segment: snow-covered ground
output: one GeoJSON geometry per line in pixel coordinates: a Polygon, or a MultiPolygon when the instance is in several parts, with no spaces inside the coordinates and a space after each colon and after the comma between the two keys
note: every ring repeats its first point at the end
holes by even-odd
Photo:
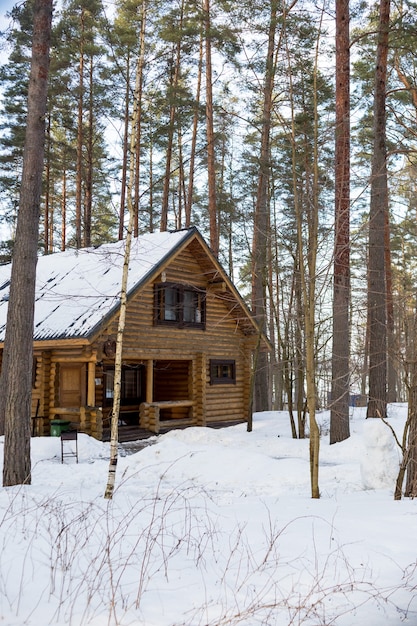
{"type": "MultiPolygon", "coordinates": [[[[0,489],[0,624],[36,626],[117,626],[195,626],[246,625],[371,626],[417,624],[417,501],[393,501],[393,491],[400,455],[389,428],[377,420],[365,420],[365,409],[353,409],[350,440],[329,447],[327,432],[329,413],[318,414],[322,430],[319,501],[310,498],[309,441],[291,440],[288,416],[284,413],[262,413],[254,415],[254,431],[247,434],[244,424],[220,430],[191,428],[152,438],[152,444],[137,453],[119,457],[116,490],[112,502],[103,498],[107,478],[109,446],[82,434],[79,438],[79,465],[69,458],[61,465],[59,437],[32,439],[33,476],[31,486],[0,489]]],[[[405,405],[390,406],[390,423],[400,434],[406,415],[405,405]]]]}

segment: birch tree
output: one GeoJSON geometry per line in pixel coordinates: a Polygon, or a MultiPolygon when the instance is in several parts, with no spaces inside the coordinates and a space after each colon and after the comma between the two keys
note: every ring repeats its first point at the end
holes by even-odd
{"type": "Polygon", "coordinates": [[[127,292],[131,245],[135,221],[135,214],[133,200],[133,192],[137,133],[136,133],[139,111],[139,94],[141,86],[141,61],[139,57],[137,65],[133,107],[131,122],[129,179],[127,191],[127,204],[129,216],[126,235],[120,297],[120,308],[116,344],[114,381],[113,400],[111,415],[110,456],[107,487],[104,495],[105,499],[112,499],[114,490],[118,458],[118,426],[120,410],[122,377],[122,363],[123,341],[127,308],[127,292]]]}

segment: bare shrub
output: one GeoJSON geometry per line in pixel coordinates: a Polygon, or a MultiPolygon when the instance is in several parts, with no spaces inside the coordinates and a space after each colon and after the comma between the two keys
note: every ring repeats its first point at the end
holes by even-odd
{"type": "Polygon", "coordinates": [[[13,614],[21,625],[42,624],[84,626],[103,623],[103,616],[110,626],[146,623],[150,605],[155,606],[155,598],[174,592],[188,594],[185,614],[170,617],[170,626],[254,626],[258,624],[277,626],[288,625],[335,626],[371,602],[383,613],[391,609],[404,618],[411,615],[417,580],[417,567],[414,563],[400,573],[398,585],[394,588],[381,588],[369,564],[348,562],[348,546],[336,545],[332,525],[318,517],[297,518],[281,526],[268,514],[261,516],[266,520],[261,542],[249,519],[244,523],[224,521],[209,494],[189,481],[173,489],[163,473],[155,493],[146,497],[133,497],[141,474],[124,479],[122,498],[115,490],[113,499],[107,501],[100,497],[87,501],[69,501],[68,494],[55,493],[46,498],[33,495],[27,487],[7,492],[8,505],[3,507],[0,522],[0,547],[2,554],[0,573],[0,615],[13,614]],[[298,523],[312,521],[307,554],[300,553],[298,523]],[[316,540],[317,523],[328,526],[329,546],[320,545],[316,540]]]}

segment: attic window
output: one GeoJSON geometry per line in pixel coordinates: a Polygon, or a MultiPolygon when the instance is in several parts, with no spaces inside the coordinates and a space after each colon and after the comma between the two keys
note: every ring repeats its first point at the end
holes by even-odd
{"type": "Polygon", "coordinates": [[[155,285],[155,324],[160,325],[169,325],[179,327],[205,328],[205,311],[206,293],[204,289],[198,289],[184,285],[172,283],[160,283],[155,285]]]}
{"type": "Polygon", "coordinates": [[[212,359],[210,362],[210,385],[223,384],[236,384],[236,369],[235,360],[216,360],[212,359]]]}

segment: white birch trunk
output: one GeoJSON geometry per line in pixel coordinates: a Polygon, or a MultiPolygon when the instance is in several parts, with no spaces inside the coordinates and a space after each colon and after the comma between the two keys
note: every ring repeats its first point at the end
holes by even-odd
{"type": "Polygon", "coordinates": [[[104,496],[107,499],[112,499],[114,490],[118,458],[118,427],[120,408],[122,376],[122,362],[123,340],[126,316],[127,304],[128,273],[129,269],[131,247],[135,216],[132,194],[134,178],[136,147],[136,130],[139,111],[139,101],[141,58],[139,57],[137,64],[134,98],[134,103],[131,121],[130,154],[129,181],[127,191],[127,202],[129,218],[128,222],[122,276],[120,303],[120,309],[116,345],[114,385],[113,405],[111,416],[110,459],[109,465],[108,480],[104,496]]]}

